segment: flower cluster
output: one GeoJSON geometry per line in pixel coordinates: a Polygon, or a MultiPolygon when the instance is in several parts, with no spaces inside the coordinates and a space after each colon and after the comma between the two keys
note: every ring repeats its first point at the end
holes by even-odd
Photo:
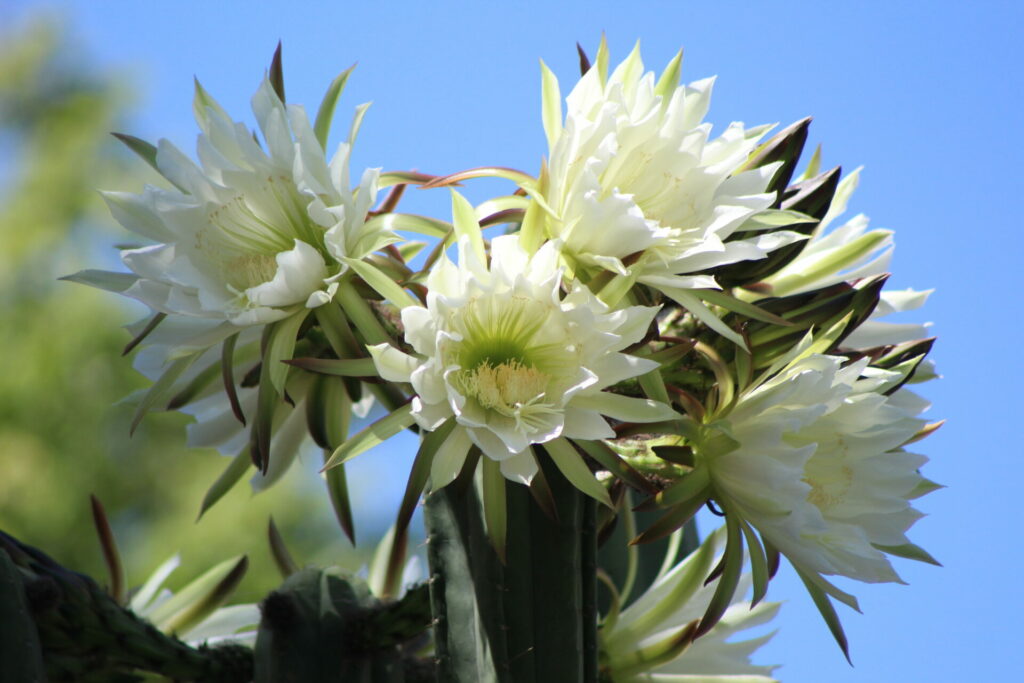
{"type": "Polygon", "coordinates": [[[820,169],[818,154],[797,174],[809,119],[769,136],[770,126],[730,125],[717,137],[705,121],[713,80],[681,85],[678,54],[658,77],[644,71],[638,48],[612,70],[604,43],[562,105],[557,79],[543,66],[542,119],[550,150],[537,176],[496,166],[443,176],[367,170],[354,188],[348,172],[350,147],[364,109],[330,163],[325,156],[329,119],[348,72],[332,85],[314,122],[285,100],[278,62],[252,99],[260,135],[234,120],[197,84],[195,110],[200,129],[197,165],[169,144],[123,138],[161,173],[169,185],[135,194],[105,193],[116,220],[154,243],[121,252],[130,273],[84,272],[71,277],[145,302],[155,315],[137,327],[140,365],[152,370],[153,387],[138,398],[139,416],[162,405],[194,414],[192,443],[220,448],[236,457],[203,503],[211,506],[254,462],[257,489],[274,483],[310,439],[324,450],[328,488],[343,525],[352,533],[343,464],[407,428],[422,437],[396,527],[392,566],[398,566],[406,527],[421,492],[477,479],[491,541],[504,557],[507,486],[530,486],[539,500],[550,494],[543,464],[615,514],[626,514],[632,495],[646,496],[639,508],[662,513],[633,540],[640,544],[679,534],[705,503],[725,515],[725,529],[674,569],[670,561],[642,599],[604,617],[603,654],[611,680],[688,680],[735,673],[766,681],[771,668],[750,665],[747,656],[760,642],[723,644],[732,631],[769,619],[775,609],[760,603],[781,556],[795,567],[842,647],[846,645],[830,597],[855,607],[857,601],[824,578],[835,574],[865,582],[900,581],[888,556],[935,561],[905,535],[920,515],[910,502],[937,487],[918,473],[926,458],[904,449],[936,428],[920,418],[927,405],[906,386],[934,377],[924,325],[883,322],[885,314],[918,308],[928,293],[883,291],[892,233],[870,229],[863,215],[835,228],[860,175],[820,169]],[[450,221],[398,212],[404,186],[446,187],[481,176],[495,176],[515,182],[516,192],[474,206],[453,190],[450,221]],[[385,414],[352,435],[351,416],[365,416],[373,401],[385,414]],[[423,244],[405,239],[409,231],[436,240],[426,258],[416,257],[423,244]],[[750,583],[750,605],[729,607],[750,583]],[[716,544],[725,546],[717,570],[710,570],[716,544]],[[487,239],[485,229],[499,223],[506,233],[487,239]],[[377,205],[381,187],[393,188],[377,205]]]}

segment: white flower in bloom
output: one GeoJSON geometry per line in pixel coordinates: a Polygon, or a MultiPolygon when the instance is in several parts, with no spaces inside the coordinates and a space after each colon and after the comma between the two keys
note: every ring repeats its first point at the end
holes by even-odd
{"type": "Polygon", "coordinates": [[[442,257],[426,279],[429,292],[426,307],[410,306],[402,310],[405,338],[418,355],[412,357],[384,343],[370,348],[381,377],[389,381],[410,382],[415,392],[412,415],[422,428],[432,431],[454,415],[456,426],[434,461],[433,487],[443,486],[455,476],[472,443],[501,465],[502,472],[511,479],[529,481],[537,467],[529,445],[561,438],[605,439],[614,435],[602,415],[633,421],[656,421],[674,414],[662,404],[602,392],[609,386],[657,367],[656,363],[619,352],[642,339],[658,309],[636,306],[613,311],[578,283],[564,296],[556,243],[548,243],[530,257],[513,234],[492,240],[489,268],[467,238],[460,239],[458,266],[442,257]]]}
{"type": "Polygon", "coordinates": [[[149,187],[141,195],[113,192],[104,193],[115,218],[123,225],[158,244],[122,252],[122,260],[138,278],[121,293],[144,302],[157,311],[227,321],[240,326],[266,323],[286,317],[299,306],[316,307],[331,300],[346,257],[359,258],[393,240],[391,233],[365,228],[365,216],[376,196],[378,171],[366,170],[356,191],[349,185],[349,143],[343,143],[329,165],[303,108],[283,104],[266,78],[251,102],[263,139],[263,147],[245,125],[234,121],[198,84],[194,108],[202,133],[198,139],[198,166],[164,139],[159,143],[156,161],[157,168],[178,189],[166,190],[149,187]]]}
{"type": "MultiPolygon", "coordinates": [[[[549,179],[543,198],[556,217],[547,217],[549,234],[563,241],[565,250],[574,262],[623,274],[630,272],[641,282],[663,289],[670,296],[678,289],[719,287],[711,276],[696,274],[713,267],[766,256],[770,251],[805,237],[790,231],[751,233],[749,237],[727,241],[751,217],[769,208],[776,196],[765,191],[777,164],[737,173],[768,128],[745,129],[741,123],[732,123],[721,136],[711,139],[711,125],[701,122],[708,109],[713,78],[678,87],[678,55],[656,84],[653,72],[644,74],[638,46],[606,79],[598,65],[583,76],[568,97],[564,127],[558,126],[557,84],[545,88],[545,126],[550,144],[549,179]]],[[[548,84],[555,78],[546,72],[548,84]]]]}
{"type": "MultiPolygon", "coordinates": [[[[905,533],[921,515],[908,501],[935,487],[917,472],[927,459],[902,449],[926,424],[916,416],[928,405],[903,388],[889,397],[882,393],[902,379],[901,374],[868,367],[866,359],[843,366],[844,358],[813,354],[793,361],[779,373],[745,393],[725,418],[710,425],[710,434],[722,433],[734,441],[711,436],[695,446],[701,463],[709,468],[715,497],[730,511],[749,522],[800,570],[810,576],[841,575],[867,582],[900,582],[883,549],[912,547],[905,533]]],[[[836,592],[853,605],[852,597],[836,592]]]]}
{"type": "MultiPolygon", "coordinates": [[[[764,624],[774,618],[780,607],[779,603],[761,603],[753,607],[746,600],[731,604],[716,625],[687,646],[681,654],[666,662],[645,662],[642,653],[647,649],[659,650],[658,643],[671,643],[675,635],[696,620],[700,620],[717,586],[717,581],[704,585],[715,551],[719,549],[723,535],[718,533],[709,536],[698,550],[658,577],[646,591],[611,623],[601,629],[601,657],[613,683],[682,683],[687,681],[761,683],[771,683],[776,680],[771,677],[774,666],[756,665],[751,662],[751,655],[774,636],[772,632],[744,640],[730,641],[738,633],[764,624]]],[[[750,587],[750,576],[744,574],[734,595],[743,596],[750,587]]]]}

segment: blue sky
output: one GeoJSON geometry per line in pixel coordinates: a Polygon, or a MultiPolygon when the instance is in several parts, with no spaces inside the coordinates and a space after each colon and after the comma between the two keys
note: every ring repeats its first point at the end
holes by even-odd
{"type": "MultiPolygon", "coordinates": [[[[1012,285],[1021,271],[1020,228],[1013,202],[1021,196],[1020,75],[1024,57],[1018,32],[1024,18],[1020,3],[882,2],[684,2],[586,3],[253,3],[15,2],[0,10],[0,23],[33,6],[61,7],[82,43],[100,65],[118,67],[141,92],[128,132],[150,139],[167,137],[187,150],[193,148],[192,75],[240,118],[278,40],[283,40],[288,98],[314,109],[331,77],[354,62],[360,62],[338,111],[341,122],[356,103],[373,100],[354,155],[353,168],[372,166],[443,173],[481,165],[505,165],[535,172],[546,149],[539,116],[539,57],[551,65],[567,92],[576,76],[576,40],[593,52],[602,31],[607,33],[613,59],[622,58],[639,38],[647,66],[658,70],[683,46],[685,80],[719,75],[709,119],[720,126],[733,120],[787,123],[812,114],[811,143],[824,145],[824,164],[866,168],[850,211],[867,213],[875,226],[895,229],[897,246],[890,286],[937,290],[919,317],[933,322],[939,340],[933,356],[945,378],[924,388],[934,416],[950,422],[919,448],[932,459],[924,473],[949,487],[919,502],[927,514],[910,536],[946,564],[942,569],[902,561],[896,566],[910,586],[856,586],[865,615],[843,612],[855,667],[848,667],[797,581],[785,572],[772,586],[770,597],[787,601],[776,624],[781,631],[758,659],[785,665],[777,674],[789,683],[995,680],[1013,676],[1010,661],[1021,639],[1018,580],[1021,551],[1022,448],[1016,431],[1020,418],[1019,317],[1024,311],[1012,285]]],[[[443,193],[414,193],[407,208],[443,215],[447,201],[443,193]]],[[[498,188],[481,183],[469,192],[481,197],[498,188]]],[[[388,458],[381,450],[363,458],[388,458]]]]}

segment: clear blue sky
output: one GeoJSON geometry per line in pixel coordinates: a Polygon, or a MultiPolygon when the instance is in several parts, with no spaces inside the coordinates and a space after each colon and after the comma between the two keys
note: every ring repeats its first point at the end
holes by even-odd
{"type": "MultiPolygon", "coordinates": [[[[1022,499],[1019,320],[1024,310],[1013,287],[1021,274],[1020,219],[1013,207],[1023,194],[1021,134],[1021,2],[684,2],[608,2],[496,3],[50,2],[65,9],[72,28],[99,63],[122,68],[142,91],[130,132],[148,139],[164,136],[191,150],[196,129],[189,116],[193,74],[233,113],[241,117],[279,38],[284,43],[288,99],[315,107],[328,81],[344,67],[360,62],[338,114],[359,102],[374,100],[356,149],[354,167],[412,168],[441,173],[492,163],[535,171],[545,148],[539,113],[539,58],[546,60],[567,87],[576,78],[576,40],[592,50],[605,30],[615,60],[640,39],[648,67],[660,69],[680,46],[685,48],[684,80],[718,74],[710,121],[783,124],[812,114],[811,143],[824,143],[824,163],[866,168],[851,209],[896,232],[893,287],[937,288],[921,318],[933,321],[940,340],[933,355],[946,378],[927,387],[933,416],[950,422],[920,447],[932,459],[924,474],[950,487],[919,502],[927,514],[910,535],[947,565],[942,569],[902,561],[897,567],[910,586],[856,586],[865,615],[844,612],[855,668],[848,667],[801,588],[787,573],[773,584],[770,597],[787,601],[776,624],[781,631],[758,659],[784,664],[778,675],[788,683],[1012,680],[1019,675],[1021,543],[1022,499]]],[[[416,196],[423,210],[443,214],[446,199],[416,196]]],[[[389,458],[380,450],[364,458],[389,458]]],[[[37,6],[14,0],[16,9],[37,6]]]]}

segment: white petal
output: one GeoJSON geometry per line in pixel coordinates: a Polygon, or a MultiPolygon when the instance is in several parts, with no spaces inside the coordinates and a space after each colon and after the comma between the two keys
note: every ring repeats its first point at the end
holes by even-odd
{"type": "Polygon", "coordinates": [[[472,443],[464,427],[456,425],[452,431],[439,448],[431,465],[430,486],[432,490],[440,489],[453,481],[460,472],[472,443]]]}
{"type": "Polygon", "coordinates": [[[538,465],[531,449],[528,450],[503,460],[499,463],[500,470],[503,476],[509,480],[527,485],[531,483],[532,479],[538,470],[538,465]]]}
{"type": "Polygon", "coordinates": [[[572,402],[575,407],[594,411],[621,421],[646,423],[674,419],[680,416],[665,404],[648,399],[636,398],[605,392],[577,395],[572,402]]]}
{"type": "Polygon", "coordinates": [[[409,382],[414,371],[422,362],[406,354],[387,343],[366,346],[382,379],[392,382],[409,382]]]}
{"type": "Polygon", "coordinates": [[[260,306],[280,307],[306,302],[312,292],[324,287],[324,280],[327,276],[326,266],[322,256],[313,246],[296,239],[294,249],[276,254],[277,269],[272,280],[246,290],[246,295],[250,301],[260,306]]]}
{"type": "Polygon", "coordinates": [[[571,405],[565,409],[564,427],[563,434],[567,438],[591,440],[614,438],[615,434],[604,418],[597,411],[584,409],[571,405]]]}

